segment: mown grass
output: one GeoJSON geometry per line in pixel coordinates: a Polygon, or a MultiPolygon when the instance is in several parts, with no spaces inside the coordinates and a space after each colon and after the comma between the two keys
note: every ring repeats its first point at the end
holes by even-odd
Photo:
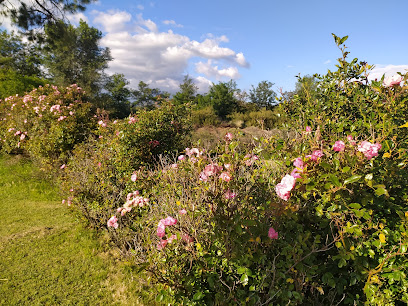
{"type": "Polygon", "coordinates": [[[106,243],[102,235],[83,227],[63,205],[58,197],[56,187],[51,185],[28,160],[20,156],[6,157],[0,156],[0,207],[1,215],[0,238],[0,305],[154,305],[154,287],[147,285],[146,276],[140,278],[132,274],[131,266],[120,260],[118,252],[106,243]]]}

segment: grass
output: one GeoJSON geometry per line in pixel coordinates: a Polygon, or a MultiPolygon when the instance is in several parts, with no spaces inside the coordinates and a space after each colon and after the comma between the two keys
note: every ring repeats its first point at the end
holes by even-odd
{"type": "Polygon", "coordinates": [[[4,157],[0,158],[0,202],[1,216],[0,239],[0,305],[154,305],[154,287],[148,285],[146,276],[139,278],[132,274],[131,265],[119,260],[119,253],[108,244],[102,235],[81,226],[58,198],[57,191],[28,160],[20,156],[4,157]]]}

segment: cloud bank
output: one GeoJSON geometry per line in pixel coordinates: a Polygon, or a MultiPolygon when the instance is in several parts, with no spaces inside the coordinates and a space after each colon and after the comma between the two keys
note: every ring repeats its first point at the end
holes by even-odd
{"type": "MultiPolygon", "coordinates": [[[[215,37],[209,33],[202,41],[192,40],[188,36],[177,34],[173,30],[161,31],[156,23],[149,19],[143,18],[142,14],[132,15],[123,11],[110,11],[106,12],[92,11],[93,23],[102,29],[105,35],[101,41],[101,45],[110,48],[114,60],[110,63],[108,73],[123,73],[130,82],[132,87],[137,87],[138,81],[143,81],[153,86],[173,93],[177,91],[184,75],[189,74],[195,81],[201,93],[207,91],[210,84],[217,81],[227,81],[231,79],[238,79],[240,75],[238,67],[247,68],[249,65],[243,54],[220,45],[229,41],[226,36],[215,37]]],[[[165,20],[161,22],[167,27],[182,28],[173,20],[165,20]]]]}

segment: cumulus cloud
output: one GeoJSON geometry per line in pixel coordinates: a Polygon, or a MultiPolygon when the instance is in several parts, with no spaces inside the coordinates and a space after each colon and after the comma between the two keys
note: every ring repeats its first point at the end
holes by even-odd
{"type": "Polygon", "coordinates": [[[330,61],[332,60],[327,60],[323,63],[326,65],[332,62],[330,61]]]}
{"type": "Polygon", "coordinates": [[[385,77],[393,76],[394,75],[398,73],[396,72],[407,73],[408,71],[408,65],[375,65],[374,69],[370,72],[368,79],[370,80],[374,80],[376,79],[380,80],[385,73],[385,77]]]}
{"type": "Polygon", "coordinates": [[[80,13],[72,14],[67,16],[67,20],[68,19],[70,23],[77,24],[75,25],[79,24],[79,21],[82,20],[88,23],[90,23],[86,15],[81,12],[80,13]]]}
{"type": "Polygon", "coordinates": [[[163,24],[168,25],[169,25],[176,27],[181,28],[184,26],[180,24],[178,24],[173,20],[165,20],[164,19],[163,24]]]}
{"type": "Polygon", "coordinates": [[[231,67],[231,66],[223,69],[219,69],[218,66],[216,66],[212,65],[212,63],[210,59],[207,63],[199,62],[195,64],[196,68],[196,72],[206,75],[208,77],[214,78],[218,80],[222,80],[223,78],[232,79],[236,79],[240,77],[240,75],[237,68],[235,67],[231,67]]]}
{"type": "MultiPolygon", "coordinates": [[[[175,33],[171,30],[161,31],[155,22],[149,19],[144,19],[141,13],[133,17],[129,13],[122,11],[111,11],[105,12],[93,11],[94,23],[101,25],[105,35],[101,41],[102,45],[110,48],[114,60],[110,63],[109,72],[114,73],[123,73],[130,81],[132,86],[136,87],[139,81],[143,81],[151,85],[174,93],[179,89],[179,85],[185,74],[189,74],[195,80],[200,92],[207,90],[213,81],[236,79],[240,77],[238,67],[250,67],[242,52],[238,53],[231,49],[220,45],[228,42],[228,38],[224,36],[216,37],[210,34],[205,37],[200,41],[191,39],[187,36],[175,33]]],[[[163,24],[175,26],[176,22],[172,20],[166,20],[163,24]]]]}

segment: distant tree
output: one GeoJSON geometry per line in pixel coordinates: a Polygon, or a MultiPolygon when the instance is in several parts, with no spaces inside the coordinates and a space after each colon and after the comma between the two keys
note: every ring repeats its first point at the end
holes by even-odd
{"type": "Polygon", "coordinates": [[[134,101],[132,104],[132,110],[134,110],[138,107],[146,107],[150,108],[154,106],[156,104],[160,103],[160,99],[165,99],[170,97],[170,94],[157,88],[150,88],[148,84],[142,81],[140,81],[138,85],[138,89],[133,92],[134,101]]]}
{"type": "Polygon", "coordinates": [[[100,95],[101,107],[108,111],[111,118],[125,118],[130,114],[131,110],[132,89],[128,87],[129,82],[123,74],[114,74],[108,77],[104,87],[105,92],[100,95]]]}
{"type": "Polygon", "coordinates": [[[226,82],[221,82],[217,84],[213,84],[208,94],[211,102],[210,102],[217,115],[224,121],[227,117],[229,115],[236,111],[239,107],[237,99],[234,95],[234,91],[236,90],[236,82],[234,87],[234,84],[230,82],[224,83],[226,82]]]}
{"type": "Polygon", "coordinates": [[[295,89],[294,93],[304,99],[312,99],[315,97],[317,89],[318,82],[315,76],[313,76],[307,75],[303,77],[297,76],[298,80],[296,84],[295,85],[295,89]]]}
{"type": "Polygon", "coordinates": [[[13,34],[9,34],[5,31],[0,31],[0,99],[17,94],[23,94],[40,85],[44,85],[46,81],[43,77],[43,72],[41,68],[42,57],[38,50],[33,44],[23,43],[20,37],[13,34]]]}
{"type": "Polygon", "coordinates": [[[74,13],[84,11],[86,5],[94,1],[95,0],[32,0],[16,1],[0,0],[0,10],[2,15],[8,17],[15,25],[23,30],[33,38],[40,32],[35,33],[34,29],[40,28],[49,23],[54,23],[60,20],[65,20],[65,13],[74,13]]]}
{"type": "Polygon", "coordinates": [[[272,109],[277,103],[276,99],[277,95],[272,89],[272,87],[274,84],[268,81],[261,81],[255,88],[252,84],[252,89],[250,90],[249,95],[250,101],[256,105],[261,109],[261,108],[272,109]]]}
{"type": "Polygon", "coordinates": [[[195,84],[192,78],[190,78],[187,74],[184,78],[183,83],[180,84],[180,91],[175,94],[173,98],[175,103],[178,104],[183,104],[189,102],[194,101],[195,98],[197,93],[198,88],[195,84]]]}
{"type": "Polygon", "coordinates": [[[89,26],[86,22],[81,20],[78,28],[60,21],[45,26],[46,41],[44,49],[45,53],[45,65],[49,72],[55,84],[65,86],[75,83],[82,87],[88,94],[92,98],[97,97],[101,89],[101,81],[104,75],[104,70],[111,59],[110,50],[99,46],[99,42],[102,37],[102,33],[97,29],[89,26]]]}

